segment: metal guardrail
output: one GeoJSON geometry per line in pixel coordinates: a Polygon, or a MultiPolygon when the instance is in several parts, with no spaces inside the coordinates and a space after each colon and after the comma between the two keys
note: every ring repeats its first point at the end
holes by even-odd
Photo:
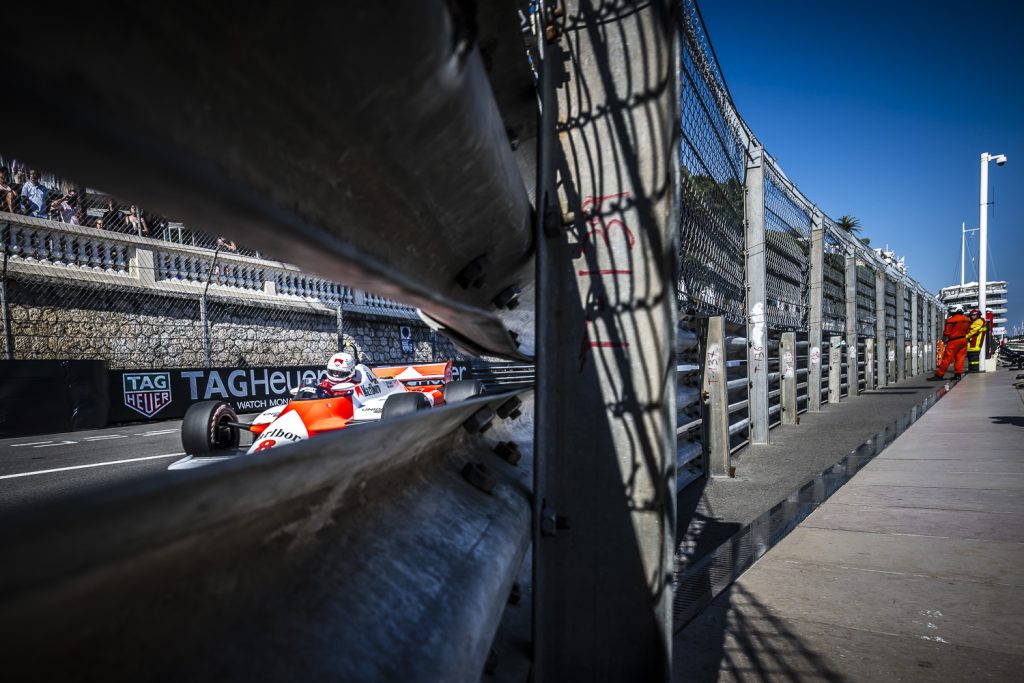
{"type": "Polygon", "coordinates": [[[328,434],[256,457],[246,457],[102,492],[69,497],[6,519],[0,531],[0,625],[8,674],[55,680],[97,671],[112,679],[210,679],[212,672],[231,680],[304,679],[436,681],[477,679],[483,663],[530,541],[531,430],[525,420],[495,415],[513,394],[431,410],[396,421],[328,434]],[[516,463],[501,459],[492,448],[512,441],[518,446],[516,463]],[[491,428],[481,435],[481,411],[490,416],[491,428]],[[68,656],[51,656],[55,646],[68,656]]]}

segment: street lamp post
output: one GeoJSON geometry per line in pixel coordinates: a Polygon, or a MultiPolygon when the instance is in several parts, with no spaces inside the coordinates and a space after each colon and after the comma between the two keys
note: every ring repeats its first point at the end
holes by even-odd
{"type": "MultiPolygon", "coordinates": [[[[995,156],[985,152],[981,154],[980,217],[979,229],[980,233],[979,258],[979,309],[981,317],[985,319],[987,292],[987,226],[988,204],[988,162],[995,161],[999,167],[1006,163],[1007,157],[1001,154],[995,156]]],[[[988,371],[986,360],[986,343],[988,334],[984,336],[980,353],[980,368],[984,371],[988,371]]]]}

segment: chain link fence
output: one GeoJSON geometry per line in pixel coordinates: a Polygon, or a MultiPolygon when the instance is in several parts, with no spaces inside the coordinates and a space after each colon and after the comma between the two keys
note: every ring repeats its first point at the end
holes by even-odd
{"type": "Polygon", "coordinates": [[[805,329],[807,325],[810,236],[812,225],[811,207],[796,193],[793,187],[773,162],[768,160],[764,183],[766,266],[767,270],[766,289],[767,302],[766,321],[770,328],[792,330],[805,329]]]}
{"type": "Polygon", "coordinates": [[[823,260],[822,297],[822,333],[840,335],[844,333],[846,321],[845,294],[845,263],[847,247],[836,235],[837,228],[831,221],[827,221],[824,229],[823,242],[824,255],[823,260]]]}
{"type": "Polygon", "coordinates": [[[18,159],[0,158],[0,245],[4,251],[0,284],[3,324],[0,357],[11,360],[105,360],[115,369],[319,364],[340,348],[351,348],[367,363],[440,360],[458,356],[451,343],[422,324],[412,308],[311,275],[255,251],[186,226],[94,190],[82,188],[52,174],[37,171],[18,159]]]}
{"type": "Polygon", "coordinates": [[[706,314],[724,315],[731,321],[745,320],[744,238],[744,190],[747,142],[740,122],[732,110],[722,77],[709,54],[709,46],[693,4],[685,5],[680,93],[681,114],[680,157],[681,170],[679,298],[683,308],[706,314]]]}

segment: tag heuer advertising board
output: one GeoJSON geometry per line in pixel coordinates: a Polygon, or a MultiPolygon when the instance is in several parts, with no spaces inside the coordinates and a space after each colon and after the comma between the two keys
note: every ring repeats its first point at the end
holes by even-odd
{"type": "Polygon", "coordinates": [[[260,412],[269,407],[287,402],[291,397],[291,390],[308,381],[320,382],[324,375],[323,366],[293,366],[286,367],[207,368],[199,369],[147,370],[124,370],[110,371],[110,422],[116,422],[181,418],[192,404],[202,401],[213,400],[227,401],[239,413],[260,412]]]}

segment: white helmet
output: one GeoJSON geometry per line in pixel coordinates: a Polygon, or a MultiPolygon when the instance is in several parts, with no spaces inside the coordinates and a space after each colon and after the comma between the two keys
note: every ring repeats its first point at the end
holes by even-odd
{"type": "Polygon", "coordinates": [[[326,368],[328,377],[335,382],[339,382],[348,381],[354,375],[356,363],[353,355],[345,352],[340,352],[333,355],[327,364],[326,368]]]}

